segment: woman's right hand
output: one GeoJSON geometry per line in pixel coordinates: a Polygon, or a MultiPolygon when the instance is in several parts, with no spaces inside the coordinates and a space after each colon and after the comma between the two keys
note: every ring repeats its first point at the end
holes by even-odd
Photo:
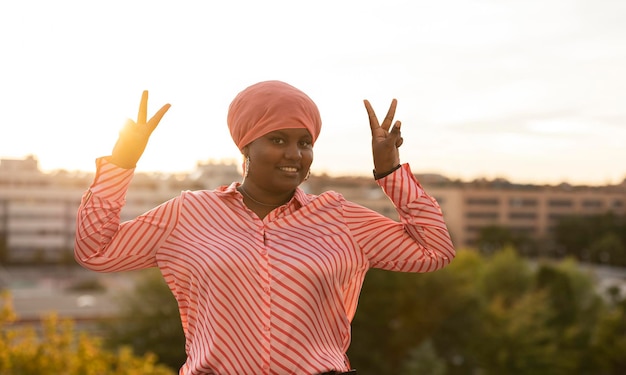
{"type": "Polygon", "coordinates": [[[368,114],[372,138],[372,148],[375,173],[383,173],[392,170],[397,167],[400,163],[399,153],[398,148],[402,145],[403,141],[400,130],[401,122],[396,120],[393,124],[397,103],[397,99],[393,99],[389,109],[381,125],[369,101],[363,100],[368,114]]]}
{"type": "Polygon", "coordinates": [[[128,169],[135,168],[137,163],[144,151],[150,136],[170,107],[171,105],[167,104],[160,108],[158,112],[147,121],[147,113],[148,91],[144,91],[141,100],[137,120],[136,122],[130,119],[126,123],[120,133],[109,161],[120,167],[128,169]]]}

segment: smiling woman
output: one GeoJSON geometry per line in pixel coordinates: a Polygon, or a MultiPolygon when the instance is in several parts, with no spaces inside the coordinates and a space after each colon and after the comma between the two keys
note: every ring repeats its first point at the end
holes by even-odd
{"type": "Polygon", "coordinates": [[[244,193],[248,206],[262,219],[274,208],[291,199],[295,190],[309,174],[313,158],[313,146],[321,131],[321,119],[317,106],[306,94],[290,85],[277,81],[266,81],[251,86],[239,93],[229,107],[228,124],[231,135],[244,157],[244,181],[238,189],[244,193]]]}
{"type": "Polygon", "coordinates": [[[260,137],[253,141],[242,150],[245,157],[244,168],[244,180],[238,188],[251,202],[245,202],[261,219],[270,212],[271,207],[277,207],[287,202],[293,195],[293,191],[310,175],[310,167],[313,161],[313,144],[312,137],[308,130],[297,128],[288,128],[271,132],[260,137]]]}
{"type": "Polygon", "coordinates": [[[454,258],[455,252],[438,203],[424,191],[407,164],[399,164],[399,148],[402,144],[399,121],[393,121],[397,102],[393,101],[381,124],[368,101],[364,102],[369,119],[375,179],[397,208],[400,221],[395,221],[345,199],[341,194],[331,191],[318,195],[306,194],[299,186],[308,177],[313,158],[313,148],[321,129],[320,113],[314,102],[299,89],[280,81],[263,81],[241,91],[230,105],[228,117],[229,130],[245,161],[243,180],[213,190],[187,191],[134,219],[120,224],[120,212],[137,162],[142,155],[151,134],[170,107],[165,104],[151,119],[147,117],[147,91],[142,96],[137,121],[128,121],[110,156],[98,159],[95,181],[83,196],[77,217],[75,255],[78,262],[92,270],[106,272],[158,267],[177,301],[186,341],[187,359],[179,374],[355,374],[346,355],[351,339],[350,328],[365,275],[370,268],[407,272],[429,272],[443,268],[454,258]]]}

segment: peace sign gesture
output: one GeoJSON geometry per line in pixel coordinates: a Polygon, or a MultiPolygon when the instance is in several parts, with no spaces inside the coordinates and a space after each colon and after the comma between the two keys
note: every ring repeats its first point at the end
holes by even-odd
{"type": "Polygon", "coordinates": [[[118,139],[114,147],[110,160],[114,164],[120,167],[129,169],[135,167],[146,147],[150,136],[159,123],[162,118],[170,107],[170,104],[163,105],[156,114],[147,121],[147,113],[148,91],[143,91],[136,122],[129,118],[120,133],[118,139]]]}
{"type": "Polygon", "coordinates": [[[400,165],[398,148],[402,145],[403,141],[400,130],[401,125],[401,121],[396,121],[391,129],[390,128],[394,118],[397,104],[397,100],[393,99],[389,109],[381,125],[379,123],[377,117],[369,101],[364,100],[365,107],[367,111],[372,135],[372,149],[375,173],[383,173],[391,170],[400,165]]]}

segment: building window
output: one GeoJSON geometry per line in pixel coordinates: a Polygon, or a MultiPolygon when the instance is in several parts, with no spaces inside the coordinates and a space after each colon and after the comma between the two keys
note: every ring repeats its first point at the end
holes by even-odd
{"type": "Polygon", "coordinates": [[[527,226],[514,226],[510,227],[510,229],[513,233],[520,234],[531,235],[535,233],[536,229],[535,227],[527,226]]]}
{"type": "Polygon", "coordinates": [[[570,199],[552,199],[548,201],[548,205],[551,207],[572,207],[573,205],[573,201],[570,199]]]}
{"type": "Polygon", "coordinates": [[[582,206],[585,208],[600,208],[603,206],[603,202],[600,200],[593,200],[587,199],[582,201],[582,206]]]}
{"type": "Polygon", "coordinates": [[[515,220],[516,219],[535,219],[537,218],[537,214],[533,212],[512,212],[510,213],[509,214],[509,219],[515,220]]]}
{"type": "Polygon", "coordinates": [[[469,205],[493,206],[495,206],[499,205],[499,199],[495,198],[468,198],[465,202],[469,205]]]}
{"type": "Polygon", "coordinates": [[[527,198],[511,198],[509,201],[509,205],[513,207],[535,207],[539,204],[537,199],[527,198]]]}
{"type": "Polygon", "coordinates": [[[552,221],[559,221],[572,216],[571,214],[562,214],[552,213],[548,215],[548,219],[552,221]]]}
{"type": "Polygon", "coordinates": [[[499,215],[498,212],[467,212],[466,214],[466,218],[471,219],[498,219],[499,215]]]}

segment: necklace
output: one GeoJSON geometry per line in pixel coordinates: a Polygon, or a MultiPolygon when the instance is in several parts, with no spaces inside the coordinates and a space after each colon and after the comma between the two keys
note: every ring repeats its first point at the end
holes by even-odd
{"type": "Polygon", "coordinates": [[[255,199],[247,192],[243,186],[244,185],[239,185],[238,189],[247,197],[254,202],[258,204],[263,206],[276,208],[284,204],[285,203],[275,204],[269,204],[261,202],[255,199]]]}

